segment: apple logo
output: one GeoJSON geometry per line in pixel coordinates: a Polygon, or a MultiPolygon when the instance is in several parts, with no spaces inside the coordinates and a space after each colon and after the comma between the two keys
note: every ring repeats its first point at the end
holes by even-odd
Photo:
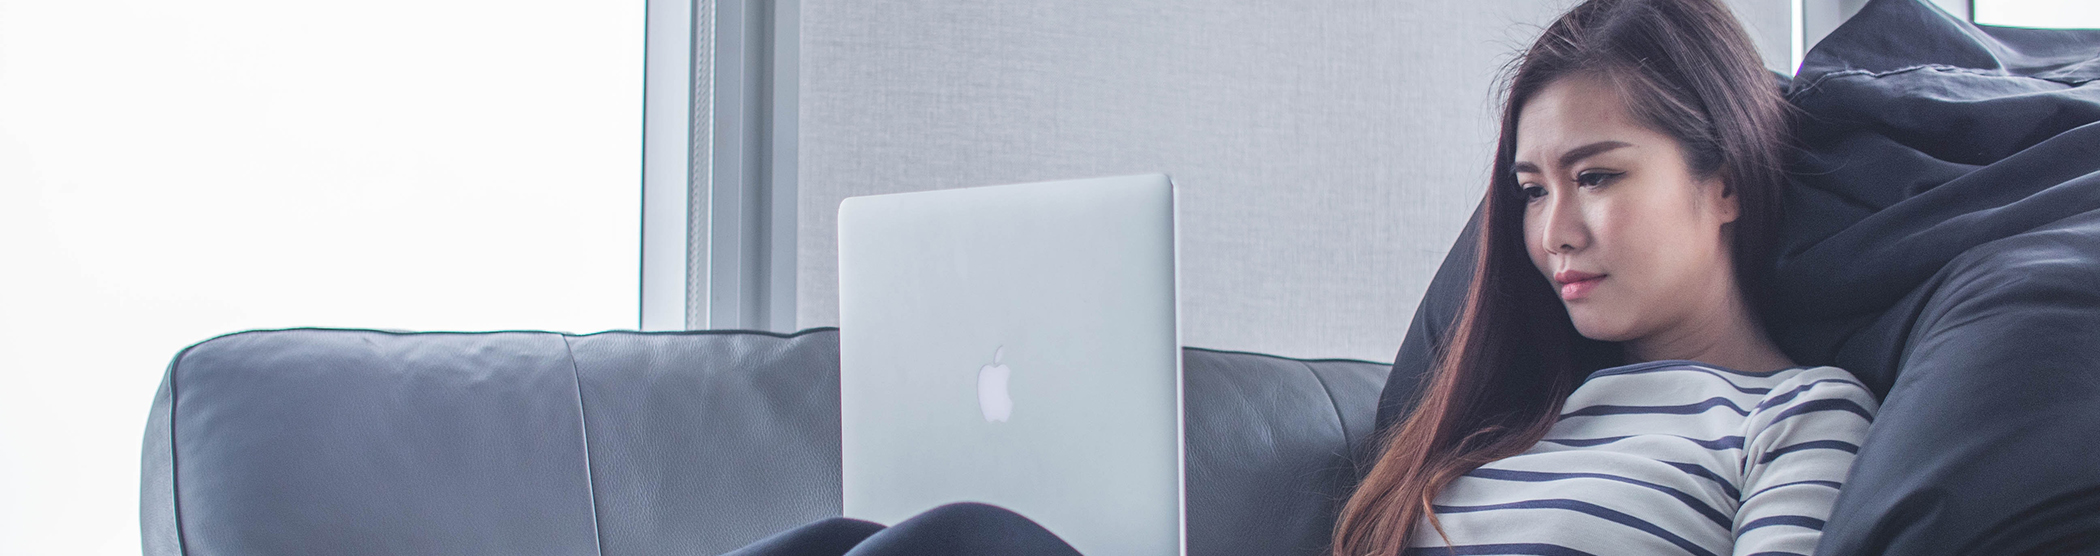
{"type": "Polygon", "coordinates": [[[1003,346],[999,346],[995,351],[993,363],[980,368],[978,379],[978,400],[984,419],[988,422],[1004,422],[1009,419],[1013,406],[1009,391],[1010,368],[1003,364],[1003,346]]]}

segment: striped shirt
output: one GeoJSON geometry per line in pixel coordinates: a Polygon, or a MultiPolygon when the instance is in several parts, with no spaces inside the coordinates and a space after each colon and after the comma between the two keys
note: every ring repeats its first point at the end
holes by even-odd
{"type": "Polygon", "coordinates": [[[1879,403],[1868,390],[1846,371],[1833,367],[1800,367],[1761,373],[1737,371],[1690,361],[1656,361],[1596,371],[1571,394],[1551,432],[1527,452],[1482,466],[1449,484],[1432,505],[1450,544],[1424,519],[1414,532],[1407,555],[1476,554],[1575,555],[1634,554],[1810,554],[1879,403]]]}

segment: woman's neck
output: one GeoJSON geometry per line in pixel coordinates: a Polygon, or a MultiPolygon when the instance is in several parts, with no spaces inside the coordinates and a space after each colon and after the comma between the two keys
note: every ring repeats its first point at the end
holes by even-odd
{"type": "Polygon", "coordinates": [[[1741,295],[1729,288],[1730,292],[1718,305],[1723,306],[1719,314],[1700,315],[1647,337],[1629,340],[1624,343],[1630,362],[1665,360],[1690,360],[1745,371],[1768,371],[1792,367],[1796,364],[1780,350],[1753,316],[1741,295]]]}

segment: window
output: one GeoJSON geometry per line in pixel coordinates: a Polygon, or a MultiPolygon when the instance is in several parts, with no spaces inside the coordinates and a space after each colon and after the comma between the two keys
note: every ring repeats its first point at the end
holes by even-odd
{"type": "Polygon", "coordinates": [[[0,0],[0,369],[0,554],[138,554],[139,449],[144,416],[167,363],[184,346],[225,332],[264,327],[335,326],[431,330],[544,329],[591,331],[637,326],[644,2],[436,0],[300,3],[241,0],[97,3],[0,0]]]}
{"type": "Polygon", "coordinates": [[[2100,3],[2089,0],[1973,0],[1974,20],[1978,24],[2039,28],[2100,28],[2100,3]]]}

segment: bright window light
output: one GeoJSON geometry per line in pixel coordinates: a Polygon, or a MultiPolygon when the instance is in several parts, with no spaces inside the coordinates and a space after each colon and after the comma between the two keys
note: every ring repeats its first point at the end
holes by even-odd
{"type": "Polygon", "coordinates": [[[187,344],[242,329],[305,326],[368,327],[426,330],[549,329],[581,332],[634,327],[637,321],[644,1],[367,0],[356,2],[285,2],[270,0],[94,1],[0,0],[0,554],[139,554],[139,444],[153,393],[170,358],[187,344]]]}
{"type": "Polygon", "coordinates": [[[2100,3],[2093,0],[1973,0],[1974,22],[1989,25],[2037,28],[2100,28],[2100,3]]]}

